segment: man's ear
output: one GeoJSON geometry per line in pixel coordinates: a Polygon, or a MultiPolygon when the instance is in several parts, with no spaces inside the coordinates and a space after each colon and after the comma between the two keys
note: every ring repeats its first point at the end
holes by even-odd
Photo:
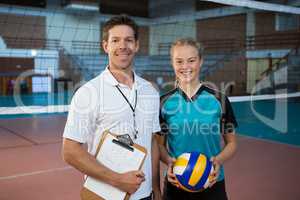
{"type": "Polygon", "coordinates": [[[108,42],[106,40],[102,40],[102,47],[106,54],[107,52],[108,54],[108,48],[107,50],[108,42]]]}
{"type": "Polygon", "coordinates": [[[138,52],[140,45],[139,44],[139,40],[136,41],[135,53],[138,52]]]}

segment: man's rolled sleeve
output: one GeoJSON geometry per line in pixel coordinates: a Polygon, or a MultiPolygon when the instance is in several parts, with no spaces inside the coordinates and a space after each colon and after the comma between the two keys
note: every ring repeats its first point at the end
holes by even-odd
{"type": "Polygon", "coordinates": [[[91,87],[83,86],[75,93],[70,104],[68,116],[66,124],[63,135],[64,138],[68,138],[81,143],[86,143],[89,137],[94,130],[95,124],[95,120],[96,103],[94,95],[95,95],[91,87]]]}

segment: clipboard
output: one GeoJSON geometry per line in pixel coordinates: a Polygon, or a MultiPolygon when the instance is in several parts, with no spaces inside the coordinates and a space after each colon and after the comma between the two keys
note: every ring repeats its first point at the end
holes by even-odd
{"type": "MultiPolygon", "coordinates": [[[[147,150],[143,147],[137,144],[134,144],[129,135],[122,135],[118,136],[108,131],[104,131],[103,135],[99,143],[95,156],[98,162],[109,168],[115,172],[122,173],[134,170],[140,170],[145,160],[147,154],[147,150]]],[[[119,190],[119,189],[100,181],[88,176],[85,180],[80,195],[82,200],[129,200],[130,195],[123,191],[119,190]]]]}

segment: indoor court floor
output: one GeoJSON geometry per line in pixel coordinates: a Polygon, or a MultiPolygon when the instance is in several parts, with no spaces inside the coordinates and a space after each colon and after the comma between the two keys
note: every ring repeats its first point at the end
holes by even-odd
{"type": "MultiPolygon", "coordinates": [[[[61,154],[61,146],[63,129],[66,119],[66,114],[37,116],[9,119],[0,119],[0,155],[1,159],[0,170],[0,200],[21,200],[25,199],[38,200],[42,199],[47,200],[80,200],[79,193],[83,179],[83,175],[67,165],[62,159],[61,154]]],[[[294,145],[285,144],[263,139],[257,139],[253,137],[238,135],[238,151],[235,157],[225,165],[226,175],[226,186],[228,191],[229,199],[236,200],[260,200],[279,200],[283,199],[292,200],[300,200],[300,193],[298,183],[300,176],[299,170],[300,166],[300,148],[294,145]]]]}

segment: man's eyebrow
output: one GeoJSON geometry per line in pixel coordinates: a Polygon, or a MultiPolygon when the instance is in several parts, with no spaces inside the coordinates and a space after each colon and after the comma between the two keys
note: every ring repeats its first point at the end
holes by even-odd
{"type": "Polygon", "coordinates": [[[132,36],[129,36],[124,38],[130,39],[134,39],[136,37],[132,36]]]}
{"type": "Polygon", "coordinates": [[[134,38],[134,36],[110,36],[113,38],[134,38]]]}

